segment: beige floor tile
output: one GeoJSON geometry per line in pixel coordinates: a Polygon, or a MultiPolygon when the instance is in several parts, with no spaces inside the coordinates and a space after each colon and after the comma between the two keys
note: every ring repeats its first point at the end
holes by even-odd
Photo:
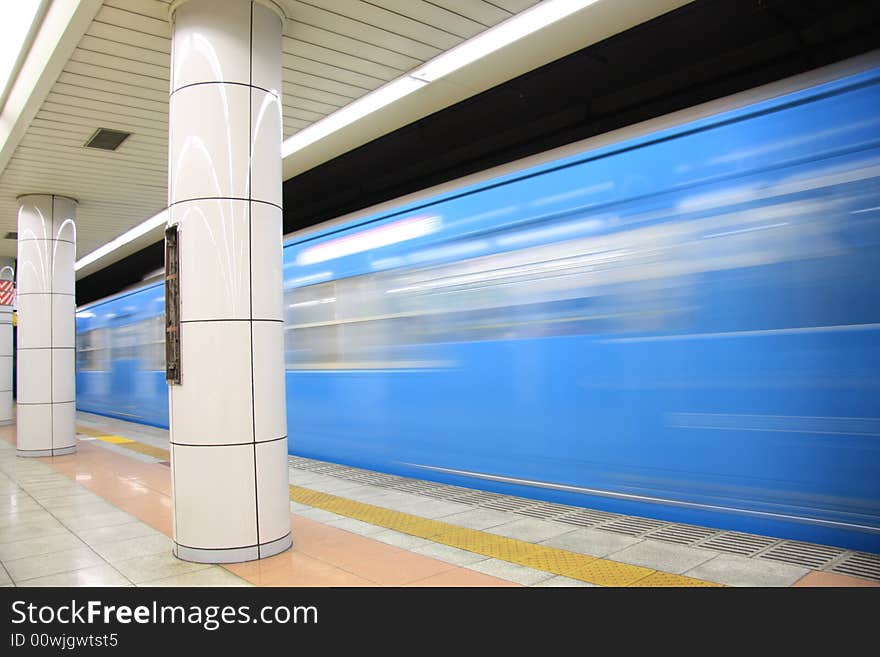
{"type": "Polygon", "coordinates": [[[59,534],[65,534],[70,533],[63,525],[53,518],[49,520],[45,520],[18,524],[0,529],[0,544],[19,541],[28,539],[46,537],[59,534]]]}
{"type": "Polygon", "coordinates": [[[139,557],[162,553],[171,553],[173,546],[172,540],[163,535],[156,533],[155,534],[95,545],[93,549],[107,561],[113,563],[139,557]]]}
{"type": "Polygon", "coordinates": [[[109,511],[109,512],[80,516],[66,520],[65,525],[70,529],[76,533],[82,530],[126,524],[137,520],[132,516],[119,510],[109,511]]]}
{"type": "Polygon", "coordinates": [[[35,500],[22,491],[18,493],[4,495],[0,492],[0,516],[41,510],[42,508],[35,500]]]}
{"type": "Polygon", "coordinates": [[[180,560],[168,552],[155,554],[117,562],[113,564],[123,575],[136,584],[183,574],[211,567],[210,565],[193,563],[180,560]]]}
{"type": "Polygon", "coordinates": [[[27,524],[40,524],[51,525],[57,522],[50,513],[41,507],[39,507],[35,510],[24,510],[5,514],[0,517],[0,532],[11,527],[27,524]]]}
{"type": "Polygon", "coordinates": [[[181,586],[210,587],[215,586],[226,587],[230,586],[237,587],[246,587],[254,585],[221,567],[213,566],[205,569],[141,583],[140,587],[168,587],[181,586]]]}
{"type": "Polygon", "coordinates": [[[79,530],[76,533],[83,541],[90,545],[94,546],[139,537],[159,535],[157,531],[151,527],[139,521],[136,521],[128,523],[103,527],[79,530]]]}
{"type": "Polygon", "coordinates": [[[112,587],[127,587],[133,585],[129,581],[111,566],[107,564],[103,564],[73,571],[40,577],[22,581],[17,584],[23,587],[74,587],[89,586],[112,587]]]}
{"type": "Polygon", "coordinates": [[[84,547],[6,561],[4,565],[15,582],[53,574],[67,572],[97,565],[104,564],[103,560],[89,548],[84,547]]]}
{"type": "Polygon", "coordinates": [[[70,532],[66,532],[53,535],[0,544],[0,561],[5,561],[79,548],[87,546],[76,536],[70,532]]]}
{"type": "Polygon", "coordinates": [[[62,522],[66,524],[69,520],[83,516],[92,516],[102,514],[107,514],[120,510],[105,500],[97,500],[87,504],[76,504],[59,507],[52,509],[52,514],[62,522]]]}

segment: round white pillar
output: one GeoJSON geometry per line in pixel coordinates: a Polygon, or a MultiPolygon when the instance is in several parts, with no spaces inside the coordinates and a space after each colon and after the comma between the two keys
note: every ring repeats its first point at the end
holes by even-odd
{"type": "Polygon", "coordinates": [[[17,435],[17,455],[22,456],[56,456],[76,451],[75,408],[75,217],[77,201],[57,195],[34,194],[19,197],[18,236],[18,254],[17,435]]]}
{"type": "Polygon", "coordinates": [[[188,0],[172,4],[172,60],[169,126],[169,223],[178,225],[179,258],[181,383],[169,386],[175,554],[185,560],[208,563],[235,562],[266,558],[291,546],[287,458],[282,298],[281,63],[282,12],[271,2],[188,0]]]}
{"type": "MultiPolygon", "coordinates": [[[[8,292],[4,291],[0,293],[5,297],[0,300],[0,426],[6,426],[13,423],[12,401],[13,387],[13,307],[11,299],[6,304],[8,292]]],[[[14,270],[10,265],[0,267],[0,281],[7,281],[14,284],[14,270]]]]}

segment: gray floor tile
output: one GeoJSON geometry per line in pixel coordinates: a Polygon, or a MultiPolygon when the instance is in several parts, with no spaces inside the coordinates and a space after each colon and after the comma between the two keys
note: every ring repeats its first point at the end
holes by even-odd
{"type": "Polygon", "coordinates": [[[497,559],[489,559],[466,566],[466,567],[480,572],[511,581],[528,586],[530,586],[554,576],[553,574],[529,568],[497,559]]]}
{"type": "Polygon", "coordinates": [[[58,534],[64,534],[69,533],[67,529],[52,517],[51,521],[46,520],[40,521],[22,523],[7,527],[0,530],[0,543],[6,543],[19,541],[28,539],[46,537],[58,534]]]}
{"type": "Polygon", "coordinates": [[[53,574],[73,571],[92,566],[104,564],[104,560],[87,547],[83,547],[40,555],[5,561],[4,565],[15,582],[53,574]]]}
{"type": "Polygon", "coordinates": [[[0,563],[0,586],[11,585],[12,583],[11,578],[5,568],[0,563]]]}
{"type": "Polygon", "coordinates": [[[152,536],[161,534],[147,524],[138,521],[96,528],[78,530],[76,534],[86,543],[93,546],[138,537],[152,536]]]}
{"type": "Polygon", "coordinates": [[[357,534],[364,536],[370,536],[385,531],[386,527],[377,526],[351,518],[343,518],[345,519],[332,521],[326,524],[334,527],[357,534]]]}
{"type": "Polygon", "coordinates": [[[43,507],[51,511],[64,508],[88,505],[96,502],[105,501],[101,497],[83,488],[79,492],[63,494],[57,497],[43,498],[39,502],[43,507]]]}
{"type": "Polygon", "coordinates": [[[533,518],[521,518],[510,523],[490,528],[486,531],[491,533],[519,540],[536,543],[542,541],[571,532],[572,528],[566,525],[533,518]]]}
{"type": "Polygon", "coordinates": [[[609,532],[584,528],[580,528],[565,534],[542,541],[542,544],[560,549],[598,557],[602,557],[621,550],[637,543],[640,539],[609,532]]]}
{"type": "Polygon", "coordinates": [[[681,574],[710,559],[718,554],[715,552],[647,539],[622,550],[608,554],[608,559],[654,569],[667,573],[681,574]]]}
{"type": "Polygon", "coordinates": [[[441,521],[461,527],[482,530],[510,523],[520,519],[520,517],[506,512],[489,509],[476,508],[462,512],[442,517],[441,521]]]}
{"type": "Polygon", "coordinates": [[[458,514],[469,510],[473,508],[471,506],[449,501],[426,498],[426,502],[419,504],[414,510],[410,512],[425,518],[434,519],[444,521],[445,517],[458,514]]]}
{"type": "Polygon", "coordinates": [[[22,491],[20,493],[9,495],[0,495],[0,516],[10,514],[41,510],[43,508],[35,500],[22,491]]]}
{"type": "Polygon", "coordinates": [[[164,552],[171,553],[173,546],[171,539],[161,534],[157,534],[126,539],[120,541],[104,543],[93,546],[94,551],[111,564],[130,559],[164,552]]]}
{"type": "Polygon", "coordinates": [[[408,550],[431,543],[426,539],[399,532],[392,530],[387,530],[380,533],[374,534],[370,538],[408,550]]]}
{"type": "Polygon", "coordinates": [[[597,585],[579,580],[561,576],[554,576],[539,582],[532,586],[539,587],[596,587],[597,585]]]}
{"type": "Polygon", "coordinates": [[[792,584],[808,573],[809,569],[788,564],[732,555],[721,554],[684,573],[688,576],[731,586],[752,587],[786,587],[792,584]]]}
{"type": "Polygon", "coordinates": [[[136,518],[120,510],[114,510],[108,512],[79,516],[65,520],[65,525],[77,534],[80,530],[119,525],[134,522],[136,518]]]}
{"type": "Polygon", "coordinates": [[[125,587],[132,586],[131,582],[111,566],[107,564],[103,564],[68,572],[39,577],[22,581],[17,584],[23,587],[70,587],[89,586],[112,587],[125,587]]]}
{"type": "Polygon", "coordinates": [[[346,517],[321,509],[314,508],[298,512],[298,515],[318,522],[327,523],[344,519],[346,517]]]}
{"type": "Polygon", "coordinates": [[[50,513],[41,507],[34,510],[24,510],[0,515],[0,531],[5,529],[26,524],[42,525],[51,525],[58,522],[50,513]]]}
{"type": "Polygon", "coordinates": [[[68,520],[86,515],[94,515],[105,514],[120,511],[117,507],[103,500],[99,500],[84,504],[76,504],[59,507],[52,510],[52,514],[63,523],[67,524],[68,520]]]}
{"type": "Polygon", "coordinates": [[[112,565],[127,578],[136,584],[154,580],[166,578],[212,567],[208,564],[198,564],[177,559],[173,554],[165,552],[117,562],[112,565]]]}
{"type": "Polygon", "coordinates": [[[140,583],[139,587],[207,587],[211,586],[234,587],[247,587],[254,586],[249,582],[239,577],[224,568],[217,566],[213,566],[204,569],[140,583]]]}
{"type": "Polygon", "coordinates": [[[0,561],[4,561],[79,548],[86,546],[78,537],[68,532],[0,544],[0,561]]]}
{"type": "Polygon", "coordinates": [[[309,485],[308,488],[327,493],[344,497],[343,492],[352,489],[362,487],[361,483],[335,478],[328,478],[328,480],[322,481],[316,481],[309,485]]]}
{"type": "Polygon", "coordinates": [[[468,565],[487,560],[486,556],[463,550],[443,544],[430,542],[429,544],[414,548],[412,551],[427,556],[449,563],[457,565],[468,565]]]}

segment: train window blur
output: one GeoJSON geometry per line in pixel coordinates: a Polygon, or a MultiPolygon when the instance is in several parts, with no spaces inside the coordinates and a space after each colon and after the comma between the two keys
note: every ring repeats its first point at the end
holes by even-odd
{"type": "Polygon", "coordinates": [[[142,361],[142,369],[152,371],[165,369],[165,345],[164,320],[162,316],[157,316],[144,321],[144,342],[141,355],[142,361]]]}
{"type": "MultiPolygon", "coordinates": [[[[760,195],[725,191],[682,200],[668,199],[667,210],[644,212],[644,208],[624,202],[592,223],[605,229],[597,234],[427,267],[403,268],[287,290],[287,365],[295,369],[397,367],[426,365],[411,346],[435,343],[522,339],[583,334],[617,335],[639,333],[725,330],[751,330],[790,327],[792,316],[804,327],[877,321],[864,303],[855,306],[799,296],[836,287],[831,279],[824,285],[814,277],[847,277],[856,282],[857,259],[851,256],[846,272],[815,268],[815,259],[837,255],[844,248],[851,207],[870,200],[852,188],[835,195],[823,189],[821,197],[802,194],[794,199],[767,185],[760,195]],[[755,307],[754,289],[771,291],[774,280],[785,286],[800,282],[765,306],[755,307]],[[750,313],[734,292],[752,297],[750,313]],[[720,286],[728,292],[725,299],[713,297],[711,291],[720,286]]],[[[501,244],[528,242],[531,234],[561,232],[556,224],[497,232],[492,239],[501,244]]]]}
{"type": "Polygon", "coordinates": [[[77,361],[77,369],[83,371],[107,371],[109,367],[109,352],[108,329],[102,328],[92,329],[78,334],[76,343],[77,361]]]}
{"type": "Polygon", "coordinates": [[[402,364],[394,360],[391,348],[394,343],[394,317],[389,315],[384,289],[375,276],[360,276],[326,283],[288,290],[285,296],[286,314],[286,355],[288,366],[296,369],[398,367],[402,364]]]}

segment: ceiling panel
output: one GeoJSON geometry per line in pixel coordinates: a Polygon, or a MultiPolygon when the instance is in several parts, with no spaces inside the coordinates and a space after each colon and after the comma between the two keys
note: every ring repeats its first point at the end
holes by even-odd
{"type": "MultiPolygon", "coordinates": [[[[166,204],[170,43],[169,0],[104,0],[0,175],[0,234],[16,230],[17,196],[24,193],[51,192],[79,198],[77,256],[84,255],[164,208],[166,204]],[[86,148],[84,144],[100,126],[133,133],[114,153],[86,148]]],[[[283,134],[292,134],[532,4],[537,1],[422,0],[280,0],[288,17],[283,36],[282,78],[283,134]]],[[[15,241],[0,239],[0,255],[15,255],[15,241]]]]}

